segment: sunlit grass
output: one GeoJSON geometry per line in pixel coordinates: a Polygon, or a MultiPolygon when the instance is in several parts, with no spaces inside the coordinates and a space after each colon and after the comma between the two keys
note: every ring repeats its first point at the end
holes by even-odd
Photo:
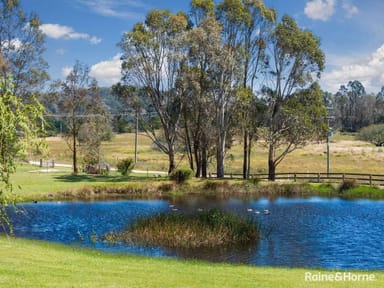
{"type": "Polygon", "coordinates": [[[359,272],[376,276],[374,282],[349,282],[345,281],[319,282],[305,282],[305,273],[333,273],[337,271],[259,267],[239,265],[219,264],[191,261],[178,261],[170,259],[153,259],[142,257],[107,254],[96,251],[80,249],[42,242],[9,238],[0,236],[0,287],[107,287],[152,288],[187,287],[194,288],[227,287],[252,288],[256,287],[273,288],[281,287],[288,288],[305,288],[309,287],[342,288],[384,287],[384,272],[372,271],[359,272]]]}

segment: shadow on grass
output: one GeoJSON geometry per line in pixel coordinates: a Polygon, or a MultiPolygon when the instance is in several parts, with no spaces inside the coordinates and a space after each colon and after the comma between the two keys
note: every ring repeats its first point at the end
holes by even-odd
{"type": "Polygon", "coordinates": [[[138,182],[159,181],[163,181],[167,180],[167,177],[163,177],[157,178],[158,177],[138,176],[132,176],[110,175],[97,175],[81,174],[77,175],[70,174],[66,175],[60,175],[54,176],[55,181],[66,182],[77,183],[81,182],[88,183],[111,183],[134,182],[138,182]]]}

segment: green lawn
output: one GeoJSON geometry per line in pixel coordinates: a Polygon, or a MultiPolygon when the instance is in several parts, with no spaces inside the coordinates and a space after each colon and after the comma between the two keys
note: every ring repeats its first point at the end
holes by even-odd
{"type": "MultiPolygon", "coordinates": [[[[42,170],[40,167],[27,164],[20,164],[17,168],[17,172],[10,177],[13,185],[14,194],[19,202],[46,199],[48,194],[54,194],[61,191],[67,191],[73,189],[81,188],[87,186],[115,184],[122,183],[120,184],[128,183],[133,186],[135,182],[139,185],[141,184],[148,184],[155,179],[151,173],[148,178],[146,174],[132,174],[128,177],[123,177],[117,172],[111,172],[109,176],[80,174],[76,176],[72,175],[71,170],[67,168],[57,167],[57,172],[52,172],[46,173],[44,167],[42,170]]],[[[159,182],[157,178],[157,183],[159,182]]]]}
{"type": "MultiPolygon", "coordinates": [[[[168,259],[154,259],[142,257],[106,254],[95,251],[77,249],[49,243],[0,237],[0,287],[138,287],[149,288],[154,287],[158,288],[185,287],[215,287],[219,288],[230,287],[268,288],[277,287],[285,288],[318,287],[384,287],[384,272],[359,272],[366,274],[374,274],[376,280],[372,282],[304,282],[305,272],[317,273],[313,270],[258,267],[188,261],[179,261],[168,259]]],[[[336,273],[329,271],[323,271],[320,273],[336,273]]]]}

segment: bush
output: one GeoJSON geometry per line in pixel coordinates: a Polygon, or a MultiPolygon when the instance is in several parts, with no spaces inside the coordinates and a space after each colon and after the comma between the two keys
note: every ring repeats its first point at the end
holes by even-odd
{"type": "Polygon", "coordinates": [[[376,125],[372,125],[362,128],[359,132],[357,136],[358,140],[361,140],[370,142],[379,147],[384,145],[384,124],[374,124],[376,125]]]}
{"type": "Polygon", "coordinates": [[[180,169],[175,169],[170,175],[170,179],[180,184],[181,183],[183,183],[192,178],[193,174],[193,172],[191,169],[187,168],[178,168],[180,169]]]}
{"type": "Polygon", "coordinates": [[[346,181],[345,179],[339,188],[339,192],[342,193],[353,188],[356,188],[358,186],[356,180],[354,179],[346,179],[346,181]]]}
{"type": "Polygon", "coordinates": [[[123,159],[119,161],[118,160],[117,166],[118,172],[119,172],[124,176],[125,176],[129,175],[134,167],[134,162],[132,158],[126,158],[128,159],[123,159]]]}

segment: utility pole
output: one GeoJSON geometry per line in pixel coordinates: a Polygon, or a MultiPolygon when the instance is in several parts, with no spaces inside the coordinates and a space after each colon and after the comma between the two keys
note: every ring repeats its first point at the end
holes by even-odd
{"type": "Polygon", "coordinates": [[[327,134],[327,175],[328,179],[330,175],[330,142],[329,144],[330,133],[331,133],[329,128],[328,128],[329,130],[327,134]]]}
{"type": "Polygon", "coordinates": [[[327,126],[328,129],[327,134],[327,140],[326,138],[327,146],[327,176],[329,179],[330,173],[330,138],[333,134],[333,128],[330,127],[330,120],[334,118],[334,117],[330,115],[332,110],[332,108],[330,107],[328,107],[327,126]]]}

